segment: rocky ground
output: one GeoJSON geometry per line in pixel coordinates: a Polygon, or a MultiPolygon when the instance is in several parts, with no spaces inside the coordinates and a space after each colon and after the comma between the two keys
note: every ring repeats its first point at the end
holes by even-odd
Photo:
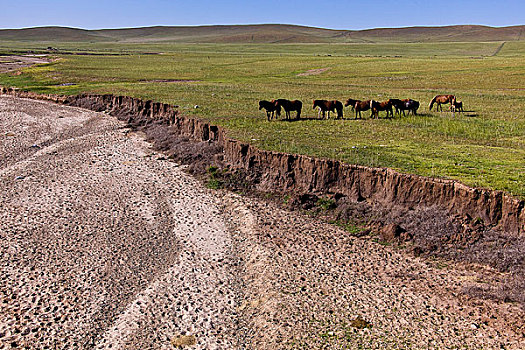
{"type": "Polygon", "coordinates": [[[525,349],[525,333],[522,310],[518,304],[475,299],[463,291],[482,283],[487,276],[498,276],[497,272],[482,266],[453,265],[444,260],[417,259],[402,249],[378,243],[373,235],[358,238],[340,228],[303,214],[282,209],[277,204],[208,189],[183,171],[182,167],[151,150],[143,138],[112,117],[80,109],[2,96],[0,100],[0,271],[0,348],[74,349],[79,348],[165,349],[184,347],[195,349],[272,349],[283,348],[332,349],[419,349],[424,348],[525,349]]]}

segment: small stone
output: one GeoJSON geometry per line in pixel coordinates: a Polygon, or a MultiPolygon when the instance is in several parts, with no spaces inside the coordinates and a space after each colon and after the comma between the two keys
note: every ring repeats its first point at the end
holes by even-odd
{"type": "Polygon", "coordinates": [[[372,328],[372,324],[359,316],[358,317],[350,322],[350,326],[351,326],[358,329],[372,328]]]}
{"type": "Polygon", "coordinates": [[[408,241],[412,239],[412,235],[409,233],[407,233],[405,229],[400,226],[396,224],[388,224],[381,229],[380,233],[381,237],[383,240],[388,242],[399,241],[403,242],[408,241]]]}
{"type": "Polygon", "coordinates": [[[178,347],[191,346],[196,344],[196,337],[192,335],[180,335],[173,337],[171,340],[171,344],[176,347],[178,347]]]}

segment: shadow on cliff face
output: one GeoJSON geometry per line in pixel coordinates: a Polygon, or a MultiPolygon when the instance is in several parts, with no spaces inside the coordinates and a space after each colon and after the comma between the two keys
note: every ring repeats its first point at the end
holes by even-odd
{"type": "Polygon", "coordinates": [[[183,164],[188,166],[187,171],[194,175],[201,177],[206,175],[206,170],[211,164],[222,165],[222,149],[217,142],[209,141],[203,141],[197,142],[187,137],[181,136],[172,130],[163,122],[154,122],[137,128],[145,133],[148,141],[153,143],[155,149],[167,154],[169,159],[171,159],[178,163],[183,164]]]}

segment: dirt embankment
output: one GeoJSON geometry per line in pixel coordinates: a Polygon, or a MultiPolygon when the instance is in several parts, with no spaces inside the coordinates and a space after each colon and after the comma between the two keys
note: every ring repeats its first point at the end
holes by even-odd
{"type": "Polygon", "coordinates": [[[257,188],[264,191],[307,193],[332,196],[338,198],[344,197],[351,202],[366,202],[388,208],[394,207],[410,209],[422,209],[434,207],[445,211],[452,217],[470,218],[481,221],[484,225],[512,235],[522,235],[525,231],[525,201],[514,198],[502,192],[468,187],[456,181],[436,179],[399,173],[390,169],[376,168],[345,164],[338,161],[261,150],[248,144],[229,138],[222,128],[201,120],[182,117],[170,105],[128,97],[108,95],[81,95],[68,97],[52,95],[43,95],[3,88],[2,93],[38,99],[43,99],[97,111],[105,111],[135,127],[150,125],[170,126],[167,132],[151,132],[156,143],[165,150],[170,148],[170,134],[191,139],[192,141],[214,143],[215,152],[229,167],[242,170],[257,188]]]}

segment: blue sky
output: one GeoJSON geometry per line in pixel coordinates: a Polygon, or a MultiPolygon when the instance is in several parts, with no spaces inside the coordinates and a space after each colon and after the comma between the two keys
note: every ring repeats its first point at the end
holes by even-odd
{"type": "Polygon", "coordinates": [[[239,0],[141,0],[117,0],[113,1],[91,0],[76,1],[72,0],[0,0],[0,28],[16,28],[51,25],[65,26],[89,29],[168,25],[246,24],[261,23],[277,23],[296,24],[335,29],[361,29],[383,27],[428,26],[462,24],[480,24],[494,26],[501,26],[525,24],[525,0],[477,0],[455,1],[399,0],[395,1],[377,0],[365,1],[343,0],[269,0],[265,1],[239,0]]]}

